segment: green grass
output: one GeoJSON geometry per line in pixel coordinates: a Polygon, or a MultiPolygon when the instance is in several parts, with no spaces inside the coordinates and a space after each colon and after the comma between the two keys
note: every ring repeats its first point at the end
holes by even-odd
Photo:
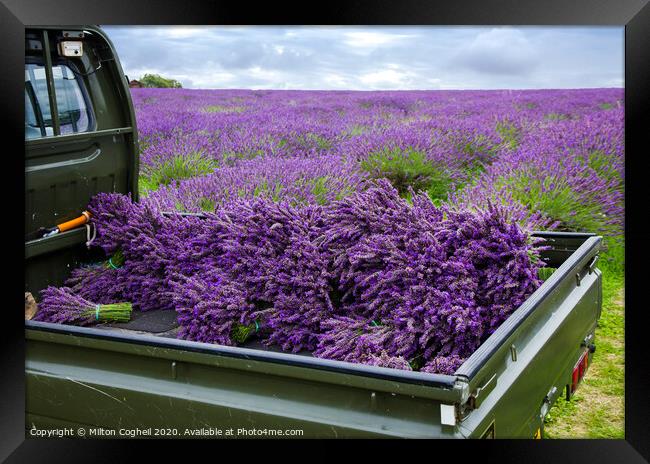
{"type": "Polygon", "coordinates": [[[545,424],[545,433],[548,438],[624,438],[624,285],[623,262],[623,244],[609,240],[610,246],[599,262],[599,267],[603,273],[603,308],[596,332],[595,343],[597,347],[593,360],[580,386],[570,401],[560,398],[550,411],[545,424]]]}
{"type": "Polygon", "coordinates": [[[519,143],[519,139],[520,133],[519,129],[513,124],[506,121],[501,121],[496,124],[495,130],[502,138],[504,143],[512,149],[516,149],[519,143]]]}
{"type": "Polygon", "coordinates": [[[314,146],[320,150],[327,150],[331,149],[332,145],[332,141],[313,133],[307,133],[297,136],[296,141],[302,146],[308,148],[314,146]]]}
{"type": "Polygon", "coordinates": [[[242,106],[228,106],[216,105],[212,105],[204,108],[204,112],[217,113],[239,113],[244,112],[246,108],[242,106]]]}
{"type": "Polygon", "coordinates": [[[502,185],[510,191],[513,198],[526,206],[529,211],[539,211],[555,221],[559,221],[558,230],[569,231],[597,231],[604,230],[606,226],[600,203],[594,202],[586,202],[579,197],[573,189],[569,186],[564,178],[548,176],[542,179],[534,171],[530,171],[533,167],[516,171],[510,175],[499,178],[496,183],[497,189],[502,185]]]}
{"type": "Polygon", "coordinates": [[[608,181],[615,181],[622,185],[623,181],[621,174],[617,171],[612,162],[617,155],[611,154],[607,154],[599,150],[596,150],[577,158],[584,164],[585,163],[598,174],[598,176],[607,180],[608,181]]]}
{"type": "Polygon", "coordinates": [[[268,184],[266,180],[260,184],[255,187],[253,194],[254,197],[262,196],[267,196],[273,199],[273,201],[279,201],[281,193],[283,189],[283,185],[278,181],[272,186],[268,184]]]}
{"type": "Polygon", "coordinates": [[[202,197],[199,201],[199,206],[203,212],[214,212],[216,208],[216,204],[214,200],[211,199],[206,197],[202,197]]]}
{"type": "Polygon", "coordinates": [[[322,176],[309,181],[312,185],[312,192],[314,195],[318,204],[323,205],[327,202],[327,192],[328,194],[327,181],[328,180],[327,176],[322,176]]]}
{"type": "Polygon", "coordinates": [[[141,195],[146,195],[147,191],[155,190],[161,186],[166,186],[181,180],[213,172],[218,167],[218,163],[213,159],[203,157],[201,153],[194,153],[187,155],[178,155],[171,158],[148,169],[140,175],[139,182],[139,190],[141,195]]]}
{"type": "Polygon", "coordinates": [[[426,191],[430,198],[435,201],[446,200],[452,185],[451,179],[443,169],[436,166],[427,159],[425,153],[410,148],[406,149],[397,148],[393,149],[386,149],[373,153],[366,159],[361,162],[361,169],[369,173],[372,178],[387,178],[403,197],[409,197],[409,186],[415,191],[426,191]]]}
{"type": "Polygon", "coordinates": [[[566,114],[556,113],[550,113],[546,115],[545,114],[545,119],[555,121],[568,119],[568,117],[566,114]]]}
{"type": "Polygon", "coordinates": [[[557,269],[548,267],[544,267],[539,269],[538,270],[538,276],[542,281],[546,281],[557,269]]]}
{"type": "Polygon", "coordinates": [[[356,125],[353,125],[349,131],[349,135],[352,136],[357,136],[362,134],[368,130],[367,126],[355,124],[356,125]]]}
{"type": "Polygon", "coordinates": [[[221,157],[223,165],[232,166],[236,160],[253,159],[258,157],[264,155],[264,150],[260,149],[251,149],[245,152],[235,152],[231,151],[223,152],[221,157]]]}
{"type": "Polygon", "coordinates": [[[230,334],[230,338],[237,343],[243,343],[249,338],[256,332],[258,327],[257,323],[248,325],[246,326],[238,323],[234,323],[230,334]]]}

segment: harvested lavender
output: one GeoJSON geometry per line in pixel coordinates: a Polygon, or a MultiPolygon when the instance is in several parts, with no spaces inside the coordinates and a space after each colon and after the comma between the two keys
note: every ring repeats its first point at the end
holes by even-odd
{"type": "Polygon", "coordinates": [[[118,250],[109,259],[102,263],[83,266],[73,270],[64,284],[68,287],[77,295],[100,304],[107,304],[125,299],[123,290],[124,272],[120,270],[124,263],[124,255],[118,250]]]}
{"type": "Polygon", "coordinates": [[[71,324],[85,326],[105,322],[128,322],[131,316],[132,308],[131,303],[125,302],[106,304],[98,304],[90,301],[76,294],[68,287],[59,288],[50,286],[41,292],[41,301],[38,306],[38,311],[33,320],[65,324],[71,324]]]}
{"type": "Polygon", "coordinates": [[[386,182],[380,182],[377,186],[333,204],[328,213],[324,233],[341,297],[337,312],[347,318],[324,321],[316,356],[362,362],[371,356],[388,355],[427,365],[427,371],[447,372],[472,353],[541,283],[536,272],[541,265],[537,249],[526,233],[508,219],[504,211],[494,206],[479,212],[459,211],[437,206],[424,194],[412,194],[412,206],[386,182]],[[446,361],[433,362],[442,356],[446,361]]]}
{"type": "Polygon", "coordinates": [[[89,300],[100,299],[105,293],[130,299],[137,309],[174,307],[178,314],[179,338],[234,346],[254,337],[288,351],[310,351],[317,357],[425,372],[451,373],[541,284],[539,250],[525,231],[509,220],[506,210],[492,205],[478,212],[437,206],[424,194],[411,193],[409,203],[386,181],[379,181],[362,191],[325,205],[296,205],[267,198],[237,199],[200,218],[162,215],[150,205],[134,203],[120,194],[99,194],[90,207],[98,228],[97,244],[110,254],[120,250],[124,257],[122,267],[77,271],[74,289],[89,300]]]}

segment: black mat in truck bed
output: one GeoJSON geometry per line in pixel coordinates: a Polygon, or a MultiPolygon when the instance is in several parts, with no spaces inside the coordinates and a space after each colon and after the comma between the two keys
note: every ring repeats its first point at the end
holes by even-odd
{"type": "MultiPolygon", "coordinates": [[[[131,319],[128,323],[118,323],[102,324],[95,327],[109,330],[128,331],[153,334],[161,337],[176,338],[179,326],[176,319],[177,315],[175,310],[154,310],[145,312],[137,311],[133,311],[131,319]]],[[[279,346],[267,346],[258,338],[254,336],[247,341],[239,346],[246,348],[276,352],[284,352],[279,346]]],[[[311,357],[314,356],[309,352],[304,350],[295,354],[311,357]]]]}
{"type": "Polygon", "coordinates": [[[109,328],[107,327],[144,332],[149,332],[155,334],[159,334],[164,332],[168,332],[178,327],[177,318],[177,314],[175,310],[172,309],[168,310],[155,310],[143,312],[133,310],[130,322],[124,323],[119,323],[103,324],[102,327],[109,328]]]}

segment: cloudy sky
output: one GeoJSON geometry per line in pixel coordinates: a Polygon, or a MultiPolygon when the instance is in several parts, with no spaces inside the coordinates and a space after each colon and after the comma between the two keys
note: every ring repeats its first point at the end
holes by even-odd
{"type": "Polygon", "coordinates": [[[318,89],[380,90],[385,89],[498,89],[617,87],[624,86],[624,29],[620,27],[313,27],[262,27],[244,26],[174,27],[104,26],[106,31],[116,47],[126,74],[131,79],[138,79],[145,73],[155,73],[178,80],[187,88],[318,89]]]}

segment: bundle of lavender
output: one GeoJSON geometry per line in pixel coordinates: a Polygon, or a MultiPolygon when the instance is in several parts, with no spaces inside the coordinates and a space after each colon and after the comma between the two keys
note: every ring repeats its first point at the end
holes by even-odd
{"type": "Polygon", "coordinates": [[[108,304],[96,304],[76,294],[68,287],[59,288],[50,286],[41,292],[41,301],[36,315],[32,320],[84,326],[105,322],[128,322],[131,316],[132,304],[128,302],[124,302],[108,304]]]}
{"type": "Polygon", "coordinates": [[[125,294],[125,287],[124,283],[127,273],[122,272],[121,268],[124,264],[125,260],[121,250],[117,250],[109,259],[103,262],[83,266],[73,270],[64,285],[69,288],[71,292],[81,297],[99,304],[109,304],[115,301],[130,300],[125,294]]]}

